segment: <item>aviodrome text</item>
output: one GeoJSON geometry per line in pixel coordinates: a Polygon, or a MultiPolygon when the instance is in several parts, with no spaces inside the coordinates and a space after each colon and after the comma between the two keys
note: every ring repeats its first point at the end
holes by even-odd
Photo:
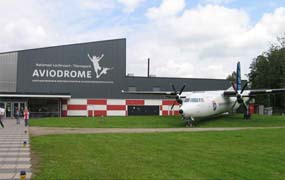
{"type": "Polygon", "coordinates": [[[50,69],[34,69],[32,76],[32,77],[51,78],[88,78],[88,79],[92,78],[92,71],[84,70],[68,70],[50,69]]]}

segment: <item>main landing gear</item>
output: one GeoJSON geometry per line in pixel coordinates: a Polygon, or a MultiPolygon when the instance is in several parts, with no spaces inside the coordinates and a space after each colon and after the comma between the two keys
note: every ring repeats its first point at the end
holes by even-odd
{"type": "Polygon", "coordinates": [[[245,114],[244,112],[244,118],[245,120],[249,120],[251,117],[251,113],[250,112],[246,112],[245,114]]]}
{"type": "Polygon", "coordinates": [[[195,122],[194,118],[190,117],[192,118],[182,118],[184,119],[186,123],[186,127],[191,127],[191,128],[195,126],[195,122]]]}

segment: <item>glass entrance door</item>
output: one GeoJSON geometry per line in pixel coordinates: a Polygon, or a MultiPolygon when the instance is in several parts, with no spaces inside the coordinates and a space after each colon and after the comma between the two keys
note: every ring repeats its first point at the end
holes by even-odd
{"type": "Polygon", "coordinates": [[[20,116],[20,117],[24,117],[24,112],[25,106],[26,106],[24,102],[20,102],[19,104],[20,116]]]}
{"type": "Polygon", "coordinates": [[[12,107],[10,102],[7,102],[6,105],[6,113],[5,114],[7,118],[11,118],[12,116],[12,107]]]}
{"type": "Polygon", "coordinates": [[[17,109],[18,111],[19,109],[19,103],[15,102],[13,104],[12,112],[12,116],[15,117],[17,109]]]}
{"type": "Polygon", "coordinates": [[[4,104],[5,112],[5,117],[8,118],[13,118],[15,117],[16,109],[20,110],[19,111],[20,118],[21,116],[22,118],[24,114],[24,110],[27,104],[26,102],[2,102],[4,103],[0,103],[0,105],[3,104],[4,104]]]}
{"type": "Polygon", "coordinates": [[[17,109],[19,110],[19,116],[22,117],[24,116],[24,109],[26,105],[25,102],[13,102],[12,116],[14,116],[15,117],[17,109]]]}

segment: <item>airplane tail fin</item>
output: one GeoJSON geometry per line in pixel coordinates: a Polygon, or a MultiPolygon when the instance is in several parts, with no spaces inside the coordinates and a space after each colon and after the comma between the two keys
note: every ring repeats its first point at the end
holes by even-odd
{"type": "Polygon", "coordinates": [[[236,78],[236,90],[239,91],[241,90],[241,73],[240,66],[240,62],[237,63],[236,78]]]}

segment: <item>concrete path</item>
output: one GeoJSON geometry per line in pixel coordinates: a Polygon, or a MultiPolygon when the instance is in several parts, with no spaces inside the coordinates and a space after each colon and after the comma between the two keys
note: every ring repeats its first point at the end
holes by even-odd
{"type": "Polygon", "coordinates": [[[49,127],[30,127],[30,132],[31,136],[37,136],[53,134],[90,134],[109,133],[144,133],[165,132],[187,132],[208,131],[230,131],[241,130],[266,129],[285,128],[285,126],[280,126],[282,127],[247,127],[225,128],[71,128],[49,127]]]}
{"type": "Polygon", "coordinates": [[[5,179],[20,179],[20,172],[25,170],[26,174],[26,179],[30,179],[32,174],[31,169],[30,149],[29,144],[29,135],[28,128],[24,127],[24,123],[21,119],[21,124],[17,125],[15,119],[4,119],[3,122],[5,127],[3,128],[0,127],[0,180],[5,179]],[[28,144],[24,147],[24,141],[28,144]]]}

